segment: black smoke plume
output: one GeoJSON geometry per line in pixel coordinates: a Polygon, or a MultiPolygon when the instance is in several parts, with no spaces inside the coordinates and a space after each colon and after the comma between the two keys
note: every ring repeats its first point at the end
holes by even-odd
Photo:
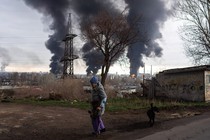
{"type": "MultiPolygon", "coordinates": [[[[100,12],[105,10],[111,13],[113,14],[111,15],[119,14],[119,12],[109,0],[72,0],[71,2],[71,6],[73,10],[77,13],[80,18],[80,24],[81,26],[86,24],[91,18],[95,16],[100,12]]],[[[96,74],[101,67],[103,63],[103,54],[99,51],[94,49],[93,44],[92,44],[88,42],[84,44],[81,50],[82,50],[83,54],[83,59],[85,62],[87,66],[87,67],[86,71],[88,75],[92,73],[92,74],[96,74]]]]}
{"type": "Polygon", "coordinates": [[[140,24],[136,30],[139,30],[140,32],[144,32],[146,33],[146,37],[150,40],[146,43],[137,43],[129,47],[128,50],[127,57],[129,58],[130,66],[130,74],[134,74],[137,75],[138,71],[139,68],[144,66],[144,63],[142,59],[144,55],[145,56],[147,57],[154,56],[158,56],[158,57],[162,56],[162,49],[156,40],[162,38],[162,35],[160,31],[160,28],[170,15],[170,11],[166,8],[166,2],[163,1],[165,0],[124,0],[127,5],[129,9],[128,18],[128,23],[133,18],[141,16],[142,18],[143,23],[140,24]]]}
{"type": "Polygon", "coordinates": [[[93,47],[94,45],[90,43],[85,43],[87,44],[84,44],[82,48],[83,54],[83,59],[88,67],[87,66],[87,70],[86,68],[87,75],[93,74],[93,75],[97,74],[98,71],[101,67],[103,63],[103,58],[104,60],[103,54],[98,50],[93,47]]]}
{"type": "Polygon", "coordinates": [[[49,28],[53,31],[53,34],[49,36],[49,38],[46,42],[45,44],[46,46],[50,51],[53,55],[51,58],[50,71],[51,72],[55,74],[57,74],[61,72],[62,67],[60,63],[60,60],[63,55],[63,49],[59,46],[61,46],[61,42],[67,32],[66,19],[67,15],[67,11],[69,7],[69,0],[24,0],[25,3],[29,6],[37,10],[41,13],[44,14],[44,19],[45,17],[47,21],[50,18],[48,18],[49,16],[52,20],[52,23],[51,23],[49,28]]]}
{"type": "MultiPolygon", "coordinates": [[[[63,55],[63,50],[60,46],[61,41],[64,37],[66,33],[66,25],[67,11],[72,10],[77,14],[80,19],[80,23],[81,25],[85,24],[90,18],[95,16],[101,11],[105,10],[110,12],[114,15],[120,13],[110,0],[24,0],[26,4],[44,14],[44,17],[52,17],[52,22],[49,29],[53,30],[53,34],[49,36],[49,39],[46,43],[46,47],[50,50],[53,55],[51,59],[51,63],[50,65],[51,69],[50,71],[55,74],[59,73],[61,70],[60,59],[63,55]]],[[[143,17],[144,24],[139,25],[139,28],[137,28],[140,32],[145,31],[147,34],[147,36],[150,41],[146,43],[137,43],[129,47],[127,55],[129,59],[130,63],[130,74],[136,74],[140,66],[144,66],[142,58],[145,56],[147,57],[152,56],[162,56],[162,49],[156,41],[156,40],[161,38],[160,27],[166,20],[169,15],[169,11],[167,9],[163,0],[124,0],[129,10],[128,13],[128,21],[133,18],[140,16],[139,15],[143,17]]],[[[82,50],[84,54],[83,58],[87,66],[87,73],[91,72],[95,73],[99,70],[101,66],[94,64],[93,59],[98,60],[103,56],[96,55],[96,50],[88,50],[91,44],[87,43],[83,46],[82,50]]]]}
{"type": "MultiPolygon", "coordinates": [[[[67,10],[73,9],[80,18],[81,19],[80,24],[85,24],[87,20],[88,19],[94,16],[100,12],[101,11],[106,9],[110,12],[116,13],[113,11],[116,11],[112,3],[107,0],[24,0],[26,4],[33,8],[37,10],[41,13],[44,14],[44,17],[51,17],[52,19],[52,23],[49,28],[55,32],[51,35],[50,35],[48,40],[45,44],[48,50],[49,49],[53,55],[51,58],[50,71],[55,74],[59,73],[60,72],[62,67],[61,66],[59,61],[60,59],[63,55],[63,48],[59,47],[61,43],[60,42],[64,37],[65,36],[67,27],[66,26],[66,20],[67,10]]],[[[88,66],[87,71],[99,71],[97,70],[101,68],[99,67],[95,67],[95,64],[93,64],[92,57],[94,51],[89,51],[89,55],[88,52],[84,52],[84,59],[87,65],[88,66]]],[[[94,55],[95,59],[98,59],[102,57],[98,55],[94,55]]]]}

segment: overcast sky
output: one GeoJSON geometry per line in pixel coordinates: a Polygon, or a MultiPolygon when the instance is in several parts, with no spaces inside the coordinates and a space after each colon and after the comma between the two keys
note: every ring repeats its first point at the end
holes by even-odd
{"type": "MultiPolygon", "coordinates": [[[[45,46],[45,42],[48,38],[50,31],[48,28],[47,23],[43,23],[43,16],[35,10],[25,5],[22,0],[1,0],[0,3],[0,61],[0,66],[5,65],[5,70],[14,72],[15,71],[21,72],[25,71],[40,72],[38,71],[48,72],[49,70],[50,59],[52,55],[49,50],[47,50],[45,46]]],[[[164,70],[165,69],[181,67],[192,66],[192,64],[189,59],[185,56],[183,44],[178,34],[178,27],[181,23],[172,18],[167,21],[162,29],[163,38],[159,40],[160,44],[163,49],[163,56],[160,58],[145,58],[146,72],[150,72],[152,64],[153,69],[153,73],[164,70]]],[[[129,74],[129,65],[121,66],[118,64],[111,68],[110,73],[122,73],[129,74]]],[[[86,73],[85,71],[86,67],[81,58],[75,61],[74,73],[86,73]]],[[[84,44],[78,40],[80,36],[78,36],[74,43],[74,47],[79,48],[84,44]]],[[[143,68],[140,68],[140,72],[143,72],[143,68]]]]}

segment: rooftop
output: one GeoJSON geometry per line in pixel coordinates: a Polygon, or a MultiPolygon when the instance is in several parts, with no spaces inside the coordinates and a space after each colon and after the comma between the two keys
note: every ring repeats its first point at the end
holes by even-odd
{"type": "Polygon", "coordinates": [[[175,73],[182,73],[186,72],[201,71],[210,71],[210,65],[204,65],[200,66],[196,66],[192,67],[180,68],[173,69],[165,70],[159,73],[164,73],[168,74],[175,73]]]}

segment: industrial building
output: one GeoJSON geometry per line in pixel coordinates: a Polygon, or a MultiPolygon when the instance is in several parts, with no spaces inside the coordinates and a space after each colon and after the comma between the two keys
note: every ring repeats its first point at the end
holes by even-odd
{"type": "Polygon", "coordinates": [[[204,66],[199,66],[183,68],[172,69],[166,70],[161,72],[156,75],[156,78],[159,84],[155,91],[155,96],[172,98],[175,99],[179,100],[196,101],[210,101],[210,65],[202,65],[204,66]]]}

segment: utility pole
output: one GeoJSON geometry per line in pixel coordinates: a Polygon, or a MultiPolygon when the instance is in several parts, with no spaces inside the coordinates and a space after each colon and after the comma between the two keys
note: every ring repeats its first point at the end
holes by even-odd
{"type": "Polygon", "coordinates": [[[64,78],[68,77],[72,78],[76,77],[74,75],[74,66],[73,62],[74,60],[80,58],[76,55],[74,55],[73,46],[73,41],[74,37],[78,36],[77,35],[72,33],[72,26],[71,17],[71,13],[69,13],[68,22],[68,31],[64,39],[62,40],[65,42],[64,55],[61,59],[60,62],[63,62],[64,66],[63,64],[63,73],[62,77],[64,78]]]}

